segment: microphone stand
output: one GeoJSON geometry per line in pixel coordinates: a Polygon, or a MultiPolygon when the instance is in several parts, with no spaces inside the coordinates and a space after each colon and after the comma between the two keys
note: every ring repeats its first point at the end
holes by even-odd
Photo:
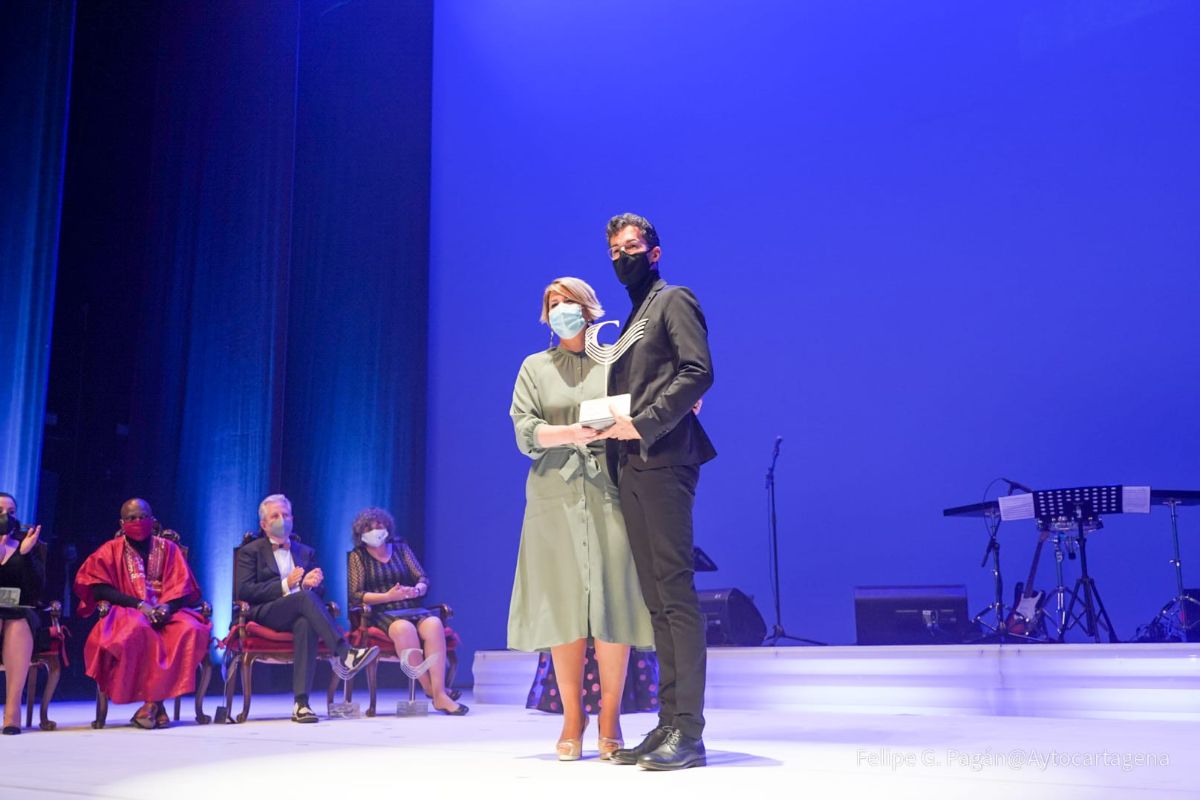
{"type": "Polygon", "coordinates": [[[772,584],[775,616],[775,621],[770,633],[764,640],[763,646],[773,646],[784,640],[811,645],[825,645],[826,643],[810,639],[789,635],[782,624],[781,611],[781,589],[779,575],[778,538],[776,503],[775,469],[783,436],[777,436],[774,445],[772,459],[766,475],[766,486],[768,502],[768,525],[771,544],[771,554],[773,578],[772,584]]]}

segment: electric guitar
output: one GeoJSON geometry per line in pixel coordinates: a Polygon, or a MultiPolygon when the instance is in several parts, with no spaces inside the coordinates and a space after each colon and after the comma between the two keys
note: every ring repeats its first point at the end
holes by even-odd
{"type": "Polygon", "coordinates": [[[1043,546],[1050,536],[1050,531],[1046,529],[1040,531],[1027,581],[1017,583],[1015,588],[1014,607],[1007,619],[1005,625],[1007,632],[1019,635],[1032,635],[1041,627],[1038,616],[1046,597],[1045,592],[1034,590],[1034,582],[1043,546]]]}

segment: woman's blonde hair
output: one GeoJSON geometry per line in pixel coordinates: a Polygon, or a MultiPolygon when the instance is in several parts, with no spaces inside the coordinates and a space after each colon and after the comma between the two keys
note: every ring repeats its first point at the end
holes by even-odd
{"type": "Polygon", "coordinates": [[[540,320],[543,324],[548,324],[549,305],[550,293],[556,293],[561,294],[569,300],[581,306],[586,321],[592,322],[603,317],[604,311],[592,287],[583,280],[572,277],[560,277],[551,282],[544,290],[540,320]]]}

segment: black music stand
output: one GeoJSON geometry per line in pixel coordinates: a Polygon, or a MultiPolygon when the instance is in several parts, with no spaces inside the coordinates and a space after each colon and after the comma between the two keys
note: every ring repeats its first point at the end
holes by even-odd
{"type": "Polygon", "coordinates": [[[1068,631],[1074,627],[1080,626],[1085,634],[1099,642],[1102,629],[1106,631],[1110,642],[1119,642],[1094,580],[1089,574],[1086,551],[1087,534],[1102,527],[1101,514],[1123,514],[1123,486],[1115,485],[1039,491],[1033,493],[1034,515],[1039,524],[1058,531],[1073,530],[1077,542],[1080,565],[1080,575],[1070,593],[1070,599],[1060,616],[1059,642],[1063,642],[1068,631]]]}
{"type": "Polygon", "coordinates": [[[1176,595],[1165,604],[1148,627],[1156,631],[1158,641],[1188,641],[1190,636],[1200,625],[1200,601],[1187,594],[1183,580],[1181,554],[1178,529],[1178,505],[1200,505],[1200,491],[1190,490],[1152,490],[1151,497],[1153,502],[1161,502],[1169,507],[1173,545],[1173,557],[1170,562],[1174,568],[1176,580],[1176,595]]]}

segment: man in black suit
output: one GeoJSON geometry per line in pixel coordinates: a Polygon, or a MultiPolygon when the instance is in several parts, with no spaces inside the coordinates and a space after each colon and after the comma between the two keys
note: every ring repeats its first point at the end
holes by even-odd
{"type": "Polygon", "coordinates": [[[609,468],[618,486],[631,548],[642,592],[651,616],[660,671],[659,692],[659,724],[639,746],[614,752],[611,760],[655,770],[683,769],[707,763],[702,739],[706,654],[705,625],[694,586],[692,513],[700,465],[717,454],[693,410],[714,381],[705,318],[693,293],[685,287],[667,285],[658,272],[661,249],[655,227],[640,215],[622,214],[609,221],[607,228],[609,251],[617,277],[627,290],[634,306],[624,330],[639,320],[647,320],[643,336],[611,367],[610,394],[631,393],[631,417],[614,412],[615,424],[607,431],[609,468]]]}
{"type": "Polygon", "coordinates": [[[313,681],[318,653],[318,639],[335,652],[332,668],[339,677],[348,679],[372,661],[379,653],[378,647],[352,648],[340,633],[322,601],[323,577],[313,548],[291,539],[293,517],[291,503],[283,494],[275,494],[264,499],[259,508],[260,526],[265,535],[254,539],[238,549],[235,572],[236,599],[249,603],[251,620],[274,630],[291,632],[294,638],[293,688],[295,699],[292,721],[313,724],[319,720],[310,707],[308,697],[313,681]]]}

